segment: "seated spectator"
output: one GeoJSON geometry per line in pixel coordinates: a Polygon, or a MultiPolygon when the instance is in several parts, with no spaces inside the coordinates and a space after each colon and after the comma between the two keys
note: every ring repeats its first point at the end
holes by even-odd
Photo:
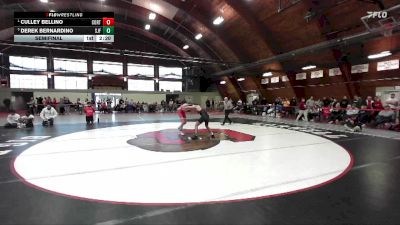
{"type": "Polygon", "coordinates": [[[337,124],[344,119],[345,111],[341,109],[340,105],[339,101],[331,111],[329,119],[329,122],[330,124],[335,123],[337,124]]]}
{"type": "Polygon", "coordinates": [[[374,113],[373,114],[374,119],[384,107],[383,108],[383,104],[380,98],[376,97],[373,105],[373,109],[375,109],[374,113]]]}
{"type": "Polygon", "coordinates": [[[357,117],[357,120],[364,125],[365,124],[370,123],[372,119],[371,115],[371,111],[367,110],[367,106],[366,105],[362,105],[357,117]]]}
{"type": "Polygon", "coordinates": [[[21,127],[32,128],[33,126],[34,115],[32,113],[28,112],[27,112],[25,116],[22,116],[20,120],[21,122],[21,127]]]}
{"type": "Polygon", "coordinates": [[[308,120],[313,122],[315,117],[319,117],[320,113],[319,107],[316,104],[315,106],[309,109],[308,110],[308,114],[307,112],[308,118],[308,120]]]}
{"type": "Polygon", "coordinates": [[[345,114],[346,119],[349,118],[354,118],[358,116],[359,110],[356,108],[350,105],[348,105],[346,110],[346,114],[345,114]]]}
{"type": "Polygon", "coordinates": [[[353,106],[357,107],[356,108],[360,109],[363,103],[362,98],[356,95],[355,94],[353,102],[353,106]]]}
{"type": "Polygon", "coordinates": [[[58,114],[56,110],[50,105],[48,105],[41,111],[40,116],[43,120],[42,125],[45,126],[53,126],[54,122],[54,118],[56,118],[58,114]]]}
{"type": "Polygon", "coordinates": [[[20,115],[15,112],[17,111],[13,110],[10,110],[10,111],[7,117],[7,122],[4,127],[7,128],[20,128],[20,124],[19,119],[20,121],[20,115]]]}
{"type": "Polygon", "coordinates": [[[344,96],[342,100],[340,102],[340,108],[345,109],[346,109],[349,104],[349,99],[348,101],[347,96],[344,96]]]}
{"type": "Polygon", "coordinates": [[[394,111],[392,110],[391,109],[389,105],[385,105],[383,110],[381,111],[380,111],[372,125],[374,127],[376,127],[382,124],[387,123],[393,122],[394,111]]]}
{"type": "Polygon", "coordinates": [[[349,119],[348,117],[345,121],[344,127],[348,130],[352,132],[358,132],[362,131],[362,127],[363,125],[358,119],[358,117],[352,118],[351,116],[349,119]]]}
{"type": "Polygon", "coordinates": [[[92,124],[93,124],[93,119],[95,111],[95,109],[93,107],[89,102],[84,108],[83,111],[85,112],[86,116],[86,121],[87,125],[92,124]]]}

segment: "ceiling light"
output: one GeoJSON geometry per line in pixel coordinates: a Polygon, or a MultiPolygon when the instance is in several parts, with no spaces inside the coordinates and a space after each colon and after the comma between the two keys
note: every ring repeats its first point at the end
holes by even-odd
{"type": "Polygon", "coordinates": [[[226,84],[226,81],[220,81],[221,86],[222,85],[226,84]]]}
{"type": "Polygon", "coordinates": [[[161,7],[157,4],[153,3],[149,3],[149,7],[152,11],[159,12],[161,11],[161,7]]]}
{"type": "Polygon", "coordinates": [[[150,25],[148,24],[146,24],[145,27],[146,30],[150,30],[150,25]]]}
{"type": "Polygon", "coordinates": [[[389,51],[383,51],[383,52],[376,54],[370,55],[369,54],[368,59],[375,59],[385,57],[392,55],[393,54],[389,51]]]}
{"type": "Polygon", "coordinates": [[[314,69],[317,67],[314,65],[309,65],[304,67],[303,66],[302,70],[307,70],[314,69]]]}
{"type": "Polygon", "coordinates": [[[48,0],[40,0],[40,2],[44,3],[48,3],[48,0]]]}
{"type": "Polygon", "coordinates": [[[224,20],[225,19],[221,16],[218,16],[218,17],[214,19],[213,24],[216,25],[220,25],[224,20]]]}
{"type": "Polygon", "coordinates": [[[156,16],[156,14],[152,12],[149,14],[149,20],[155,20],[156,16]]]}
{"type": "Polygon", "coordinates": [[[55,10],[50,10],[50,12],[55,12],[55,10]]]}
{"type": "Polygon", "coordinates": [[[240,78],[236,80],[240,82],[245,80],[245,78],[240,78]]]}
{"type": "Polygon", "coordinates": [[[272,72],[265,72],[267,73],[263,73],[263,77],[269,77],[273,75],[272,72]]]}
{"type": "Polygon", "coordinates": [[[196,35],[195,38],[197,40],[201,39],[202,38],[202,34],[200,33],[196,35]]]}
{"type": "Polygon", "coordinates": [[[184,44],[183,49],[187,50],[185,49],[189,49],[189,45],[185,45],[184,44]]]}

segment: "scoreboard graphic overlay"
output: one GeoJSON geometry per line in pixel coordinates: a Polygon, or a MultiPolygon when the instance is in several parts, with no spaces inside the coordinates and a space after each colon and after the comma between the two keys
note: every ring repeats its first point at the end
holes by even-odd
{"type": "Polygon", "coordinates": [[[82,12],[74,13],[52,12],[14,12],[14,42],[114,42],[114,12],[82,12]]]}

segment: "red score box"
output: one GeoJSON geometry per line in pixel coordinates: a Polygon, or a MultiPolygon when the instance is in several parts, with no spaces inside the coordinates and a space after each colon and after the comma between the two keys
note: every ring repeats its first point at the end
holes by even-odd
{"type": "Polygon", "coordinates": [[[103,26],[114,26],[114,18],[103,18],[103,26]]]}

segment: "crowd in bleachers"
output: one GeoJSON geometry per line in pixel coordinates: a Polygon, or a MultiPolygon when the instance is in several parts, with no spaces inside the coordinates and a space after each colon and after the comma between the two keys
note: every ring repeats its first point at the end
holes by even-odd
{"type": "Polygon", "coordinates": [[[235,111],[250,114],[279,117],[291,117],[297,120],[325,122],[332,124],[339,124],[343,125],[348,129],[354,131],[361,131],[363,127],[384,128],[399,131],[399,99],[396,98],[395,94],[391,94],[388,99],[382,100],[378,97],[373,98],[370,96],[364,99],[356,95],[353,99],[348,99],[346,95],[342,99],[330,98],[314,99],[312,96],[307,99],[303,98],[298,101],[294,98],[290,99],[277,97],[273,103],[269,103],[264,99],[261,100],[257,99],[250,103],[244,103],[240,100],[235,103],[235,111]]]}

